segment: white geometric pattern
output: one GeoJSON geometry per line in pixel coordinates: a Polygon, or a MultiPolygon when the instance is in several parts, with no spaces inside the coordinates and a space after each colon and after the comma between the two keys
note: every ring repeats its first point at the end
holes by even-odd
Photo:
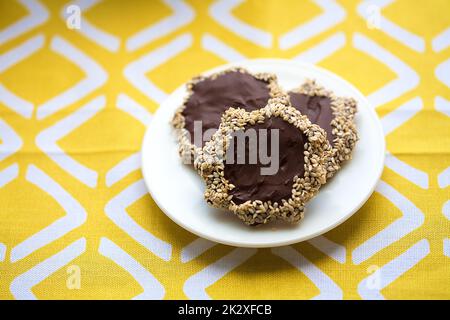
{"type": "MultiPolygon", "coordinates": [[[[125,177],[132,172],[138,170],[141,166],[141,152],[136,152],[121,161],[107,172],[106,177],[106,185],[110,187],[125,177]]],[[[152,115],[141,105],[127,95],[122,93],[118,97],[116,102],[117,108],[125,112],[146,126],[150,123],[152,115]]]]}
{"type": "Polygon", "coordinates": [[[85,210],[75,198],[71,195],[61,186],[43,171],[34,165],[29,165],[26,176],[27,181],[35,185],[43,191],[49,194],[65,211],[66,215],[28,238],[17,245],[11,251],[11,262],[16,262],[22,259],[50,243],[60,238],[71,231],[82,225],[86,220],[87,214],[85,210]]]}
{"type": "Polygon", "coordinates": [[[448,239],[444,239],[444,243],[443,245],[444,249],[444,252],[445,256],[450,257],[450,239],[446,238],[448,239]]]}
{"type": "Polygon", "coordinates": [[[376,107],[387,103],[418,86],[420,80],[419,77],[415,71],[400,59],[367,37],[360,33],[355,33],[353,37],[353,46],[357,49],[363,52],[384,64],[395,73],[396,73],[398,78],[393,80],[368,96],[369,101],[376,107]]]}
{"type": "Polygon", "coordinates": [[[312,298],[314,300],[337,300],[343,298],[343,293],[340,287],[327,275],[297,251],[290,246],[275,248],[271,249],[272,253],[284,259],[296,268],[311,280],[316,286],[320,290],[320,294],[312,298]]]}
{"type": "Polygon", "coordinates": [[[450,58],[439,65],[437,67],[435,71],[435,74],[437,78],[449,88],[450,88],[450,58]]]}
{"type": "Polygon", "coordinates": [[[127,113],[140,122],[145,126],[149,126],[152,116],[149,111],[146,110],[146,108],[138,103],[133,99],[127,95],[123,93],[118,95],[116,103],[117,108],[127,113]]]}
{"type": "Polygon", "coordinates": [[[293,58],[293,59],[311,63],[313,64],[317,64],[321,61],[330,56],[337,51],[344,47],[346,43],[346,37],[343,32],[339,32],[329,37],[315,46],[310,49],[305,51],[293,58]]]}
{"type": "Polygon", "coordinates": [[[16,164],[14,164],[0,171],[0,188],[5,186],[16,178],[18,178],[17,177],[19,173],[19,166],[16,164]]]}
{"type": "Polygon", "coordinates": [[[44,23],[48,18],[49,14],[45,7],[37,0],[19,0],[20,3],[29,11],[29,15],[25,17],[4,29],[0,31],[0,45],[1,45],[31,30],[44,23]]]}
{"type": "Polygon", "coordinates": [[[450,167],[448,167],[448,168],[441,172],[438,176],[438,183],[440,188],[445,188],[450,185],[450,167]]]}
{"type": "MultiPolygon", "coordinates": [[[[440,188],[447,188],[450,184],[450,167],[448,167],[448,168],[438,175],[438,183],[440,188]]],[[[442,212],[446,219],[450,221],[450,200],[447,200],[444,204],[442,208],[442,212]]],[[[450,257],[450,239],[446,237],[443,241],[443,251],[445,256],[450,257]]]]}
{"type": "Polygon", "coordinates": [[[354,264],[360,264],[373,256],[377,253],[421,226],[425,220],[424,215],[412,202],[387,183],[381,180],[375,190],[398,208],[402,213],[402,217],[396,220],[379,232],[353,250],[352,255],[352,260],[354,264]]]}
{"type": "Polygon", "coordinates": [[[68,135],[70,133],[93,117],[105,107],[106,103],[106,99],[103,95],[92,100],[72,114],[54,124],[54,125],[40,132],[36,137],[36,145],[50,158],[64,170],[86,185],[92,188],[96,187],[98,178],[98,174],[93,170],[86,167],[74,159],[61,148],[57,145],[57,141],[68,135]]]}
{"type": "Polygon", "coordinates": [[[197,238],[197,239],[193,241],[182,249],[181,254],[181,261],[182,263],[186,263],[196,258],[211,248],[217,245],[217,243],[201,238],[197,238]]]}
{"type": "MultiPolygon", "coordinates": [[[[50,49],[66,58],[75,64],[86,73],[86,77],[75,85],[40,105],[37,111],[37,118],[41,120],[77,101],[96,89],[105,83],[108,77],[107,73],[93,60],[81,51],[59,36],[52,37],[50,49]]],[[[0,73],[32,55],[43,47],[45,38],[43,35],[37,35],[11,50],[0,56],[0,73]]],[[[31,118],[34,107],[32,103],[16,95],[10,91],[0,83],[0,101],[14,111],[26,118],[31,118]]]]}
{"type": "MultiPolygon", "coordinates": [[[[386,115],[381,119],[384,131],[386,136],[408,121],[423,109],[423,102],[421,98],[417,97],[410,100],[386,115]]],[[[385,166],[422,188],[427,189],[429,185],[429,178],[427,173],[413,167],[397,158],[389,152],[386,153],[385,166]]]]}
{"type": "Polygon", "coordinates": [[[442,97],[438,96],[436,97],[435,98],[435,109],[445,115],[449,117],[450,117],[450,101],[442,97]]]}
{"type": "MultiPolygon", "coordinates": [[[[331,258],[337,262],[342,264],[346,262],[346,248],[330,240],[324,236],[319,236],[307,241],[311,244],[311,245],[331,258]]],[[[181,254],[181,262],[186,263],[196,258],[218,244],[202,238],[197,238],[182,249],[181,254]]]]}
{"type": "Polygon", "coordinates": [[[106,215],[120,228],[136,241],[163,260],[168,261],[171,259],[172,250],[172,246],[168,243],[158,238],[143,228],[130,217],[125,209],[148,193],[143,180],[139,180],[128,187],[107,203],[105,207],[106,215]]]}
{"type": "Polygon", "coordinates": [[[272,46],[273,39],[272,35],[268,32],[261,30],[242,21],[232,15],[231,11],[245,1],[241,0],[219,0],[209,7],[209,13],[217,22],[237,35],[253,43],[262,47],[269,48],[272,46]]]}
{"type": "Polygon", "coordinates": [[[141,168],[141,152],[137,152],[121,161],[111,169],[107,172],[106,179],[106,186],[110,187],[124,178],[132,172],[137,170],[141,168]]]}
{"type": "Polygon", "coordinates": [[[0,262],[4,261],[6,254],[6,245],[5,245],[2,243],[0,243],[0,262]]]}
{"type": "MultiPolygon", "coordinates": [[[[17,164],[14,164],[0,171],[0,188],[4,187],[5,186],[12,181],[18,176],[19,172],[19,168],[17,164]]],[[[4,261],[6,256],[6,252],[7,248],[6,245],[0,242],[0,262],[4,261]]],[[[1,238],[0,241],[2,240],[1,238]]]]}
{"type": "MultiPolygon", "coordinates": [[[[120,39],[112,34],[98,28],[92,24],[84,17],[81,21],[82,27],[81,25],[79,29],[75,29],[79,32],[84,36],[95,43],[112,52],[118,51],[120,44],[120,39]]],[[[65,6],[61,12],[61,16],[65,21],[68,17],[67,8],[71,6],[76,6],[80,8],[81,14],[85,12],[94,6],[98,4],[101,0],[78,0],[69,3],[65,6]]]]}
{"type": "Polygon", "coordinates": [[[424,239],[415,244],[403,253],[379,269],[378,272],[362,280],[358,286],[358,292],[363,299],[372,300],[383,300],[384,298],[380,291],[386,287],[417,264],[429,254],[430,248],[428,241],[424,239]],[[370,282],[375,282],[374,276],[379,276],[379,287],[375,286],[370,282]]]}
{"type": "Polygon", "coordinates": [[[69,263],[84,253],[86,249],[86,238],[82,238],[67,246],[66,248],[47,259],[43,261],[24,273],[16,277],[12,282],[10,286],[10,290],[15,299],[26,300],[36,300],[37,298],[31,291],[32,288],[69,263]]]}
{"type": "Polygon", "coordinates": [[[444,205],[442,209],[442,211],[445,217],[449,220],[450,220],[450,200],[448,200],[444,205]]]}
{"type": "Polygon", "coordinates": [[[314,0],[315,4],[319,6],[324,12],[319,16],[306,23],[300,25],[279,37],[279,45],[280,49],[285,50],[289,49],[321,33],[333,27],[341,22],[346,18],[346,10],[334,0],[314,0]]]}
{"type": "Polygon", "coordinates": [[[384,133],[386,136],[403,124],[408,121],[423,109],[423,102],[421,98],[417,97],[405,103],[401,106],[397,108],[383,117],[381,121],[384,131],[384,133]]]}
{"type": "Polygon", "coordinates": [[[140,284],[143,289],[143,292],[132,299],[136,300],[163,299],[165,292],[164,288],[156,278],[131,256],[113,242],[107,238],[101,238],[100,242],[99,251],[100,254],[110,259],[125,270],[140,284]]]}
{"type": "Polygon", "coordinates": [[[415,168],[408,164],[402,161],[395,156],[389,152],[386,152],[385,166],[398,174],[411,182],[424,189],[428,189],[429,185],[429,178],[427,173],[416,168],[415,168]]]}
{"type": "Polygon", "coordinates": [[[189,48],[192,44],[192,34],[186,33],[179,36],[167,44],[149,53],[127,65],[124,70],[124,75],[128,80],[132,84],[149,98],[160,104],[166,97],[168,95],[160,89],[144,75],[152,70],[189,48]]]}
{"type": "MultiPolygon", "coordinates": [[[[27,99],[7,87],[6,81],[0,80],[0,107],[7,108],[5,117],[0,119],[0,188],[6,188],[6,197],[16,188],[15,179],[38,186],[36,192],[49,194],[67,214],[54,222],[50,211],[46,219],[53,222],[44,228],[29,228],[27,239],[18,241],[6,234],[0,234],[0,262],[9,277],[0,277],[1,286],[8,285],[14,298],[36,299],[33,288],[86,251],[88,234],[68,245],[56,254],[48,251],[78,230],[85,232],[97,231],[96,218],[105,219],[98,211],[99,201],[110,222],[100,224],[108,232],[96,234],[98,247],[89,252],[102,256],[96,263],[107,258],[129,274],[143,288],[136,290],[134,299],[161,299],[165,297],[182,296],[180,285],[188,298],[210,299],[206,289],[233,271],[258,253],[256,249],[230,249],[227,254],[222,254],[224,247],[200,237],[181,246],[178,237],[185,231],[167,232],[163,241],[150,232],[152,226],[138,224],[127,212],[127,208],[147,194],[143,179],[129,181],[130,175],[141,167],[139,150],[109,148],[126,155],[109,168],[93,169],[77,161],[71,151],[59,147],[58,142],[92,119],[105,115],[115,119],[133,117],[141,126],[148,126],[152,117],[151,111],[167,96],[157,79],[147,75],[182,53],[195,61],[182,65],[193,74],[212,61],[203,53],[208,52],[225,61],[236,61],[250,57],[277,56],[315,63],[352,63],[337,51],[353,48],[378,61],[396,74],[396,79],[385,82],[369,95],[369,100],[385,114],[382,122],[388,141],[394,139],[430,115],[440,121],[447,121],[450,111],[449,97],[441,84],[450,87],[450,60],[447,53],[450,45],[450,25],[443,26],[430,37],[421,37],[381,15],[380,30],[369,30],[360,16],[366,17],[368,4],[386,8],[393,0],[364,1],[353,4],[331,0],[312,0],[323,12],[276,36],[271,30],[272,20],[262,29],[237,17],[233,11],[246,0],[221,0],[205,4],[195,1],[161,0],[166,7],[155,6],[156,17],[170,9],[172,13],[153,23],[145,20],[137,32],[124,21],[123,29],[131,36],[122,37],[84,15],[102,0],[78,0],[52,5],[36,0],[17,0],[29,13],[0,30],[0,76],[7,71],[16,80],[29,75],[15,66],[41,50],[58,54],[82,71],[86,76],[67,90],[58,92],[36,108],[28,91],[27,99]],[[78,5],[82,11],[81,30],[67,30],[65,23],[68,5],[78,5]],[[160,265],[167,265],[168,278],[175,269],[178,284],[165,288],[152,273],[161,275],[160,265]],[[420,78],[422,61],[434,69],[434,79],[420,78]],[[91,188],[92,195],[77,184],[66,183],[64,172],[91,188]],[[144,256],[126,247],[133,240],[148,250],[144,256]],[[427,85],[429,80],[438,85],[439,90],[430,89],[435,104],[431,109],[427,85]],[[133,96],[124,80],[139,90],[141,97],[133,96]],[[33,142],[27,130],[37,127],[39,131],[33,142]],[[109,66],[116,63],[122,70],[121,74],[109,66]],[[62,114],[69,107],[77,108],[69,114],[62,114]],[[230,32],[249,43],[243,45],[230,32]],[[81,106],[74,105],[82,99],[89,101],[81,106]],[[95,198],[95,205],[90,204],[90,197],[95,198]],[[38,124],[33,118],[35,110],[38,124]]],[[[354,282],[349,286],[345,278],[349,272],[359,278],[357,291],[363,299],[383,299],[382,290],[388,287],[412,268],[422,276],[418,281],[426,281],[428,272],[439,275],[421,260],[427,258],[431,248],[438,263],[448,263],[450,255],[450,237],[434,239],[429,218],[433,211],[421,212],[421,196],[415,197],[381,180],[376,191],[398,208],[403,216],[383,228],[377,227],[368,239],[364,232],[371,229],[357,220],[363,239],[357,231],[356,248],[349,250],[347,235],[342,236],[339,231],[355,228],[353,219],[331,236],[319,236],[307,242],[308,251],[302,253],[290,246],[261,252],[268,259],[273,255],[279,256],[295,268],[283,270],[290,277],[300,270],[321,292],[314,299],[339,299],[355,293],[354,282]],[[360,274],[369,266],[385,260],[386,254],[390,260],[379,269],[381,284],[373,288],[374,274],[361,280],[360,274]],[[427,239],[415,239],[419,227],[427,239]]],[[[398,185],[419,186],[421,194],[445,193],[450,183],[450,168],[447,163],[438,163],[438,175],[420,164],[421,170],[399,159],[393,144],[386,156],[387,175],[385,181],[404,178],[398,185]]],[[[440,219],[450,220],[450,199],[436,205],[440,219]]],[[[14,229],[7,217],[0,231],[14,229]]],[[[63,78],[64,70],[55,70],[50,63],[49,71],[63,78]]],[[[159,214],[152,205],[143,214],[159,214]]],[[[292,287],[303,291],[303,283],[297,282],[292,287]]],[[[417,138],[430,139],[432,133],[426,133],[417,138]]],[[[51,61],[52,57],[41,55],[39,59],[51,61]]],[[[269,16],[280,14],[276,7],[269,16]]],[[[111,4],[104,0],[102,10],[111,4]]],[[[375,70],[368,77],[378,78],[375,70]]],[[[129,135],[125,127],[119,134],[129,135]]],[[[104,290],[112,289],[107,281],[104,290]]],[[[90,265],[82,259],[83,268],[90,265]]]]}
{"type": "Polygon", "coordinates": [[[208,300],[212,298],[206,293],[205,289],[216,282],[237,267],[246,261],[257,253],[257,249],[240,248],[236,248],[226,255],[197,273],[187,279],[183,287],[184,292],[189,299],[204,300],[208,300]]]}
{"type": "MultiPolygon", "coordinates": [[[[448,220],[450,220],[450,200],[449,200],[443,205],[442,212],[447,219],[448,220]]],[[[444,253],[446,256],[450,257],[450,239],[446,238],[447,239],[444,239],[443,247],[444,253]]]]}
{"type": "Polygon", "coordinates": [[[432,44],[433,49],[435,52],[439,52],[444,50],[448,47],[450,46],[450,27],[449,27],[433,39],[432,44]]]}
{"type": "MultiPolygon", "coordinates": [[[[43,47],[45,38],[42,34],[40,34],[24,42],[20,45],[14,48],[0,56],[0,73],[1,73],[23,60],[32,55],[43,47]]],[[[32,116],[34,107],[32,103],[18,96],[9,90],[3,85],[0,82],[0,102],[4,104],[9,108],[25,118],[31,118],[32,116]]]]}
{"type": "Polygon", "coordinates": [[[188,24],[195,18],[195,13],[191,7],[183,0],[163,0],[164,3],[172,9],[173,13],[171,16],[164,19],[155,24],[148,27],[142,30],[128,38],[126,44],[127,51],[134,51],[159,38],[163,37],[188,24]]]}
{"type": "Polygon", "coordinates": [[[325,254],[337,262],[342,264],[346,263],[346,256],[347,252],[345,246],[340,245],[330,240],[324,236],[319,236],[309,240],[308,239],[308,243],[315,247],[317,249],[325,254]]]}
{"type": "MultiPolygon", "coordinates": [[[[416,51],[421,53],[425,51],[425,40],[421,37],[403,28],[389,20],[385,17],[381,15],[379,18],[379,26],[381,31],[390,36],[404,45],[416,51]]],[[[367,19],[369,18],[369,10],[370,6],[377,6],[381,12],[381,10],[389,5],[395,1],[393,0],[371,0],[367,1],[363,1],[358,7],[358,13],[363,17],[367,19]]]]}
{"type": "Polygon", "coordinates": [[[246,57],[236,50],[219,39],[207,33],[202,36],[202,46],[205,50],[215,54],[216,55],[226,61],[229,62],[237,61],[246,59],[246,57]]]}
{"type": "Polygon", "coordinates": [[[0,140],[3,142],[0,145],[0,161],[1,161],[14,154],[21,148],[23,144],[22,140],[18,134],[4,121],[0,118],[0,140]]]}
{"type": "Polygon", "coordinates": [[[54,36],[51,42],[51,49],[60,54],[75,64],[86,73],[86,77],[75,85],[39,106],[37,112],[37,118],[41,120],[49,116],[71,104],[79,100],[104,84],[107,80],[108,76],[104,69],[96,62],[80,50],[70,44],[69,42],[58,36],[54,36]]]}

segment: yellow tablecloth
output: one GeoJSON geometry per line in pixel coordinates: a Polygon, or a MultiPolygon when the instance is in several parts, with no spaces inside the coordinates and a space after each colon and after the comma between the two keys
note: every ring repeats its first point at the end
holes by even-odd
{"type": "Polygon", "coordinates": [[[408,0],[363,2],[354,0],[276,1],[261,0],[181,1],[139,1],[99,0],[67,2],[51,0],[1,1],[0,6],[0,299],[131,298],[288,298],[377,299],[450,298],[450,18],[450,0],[408,0]],[[257,57],[278,57],[308,61],[329,69],[354,83],[374,104],[385,129],[388,151],[385,170],[373,196],[351,219],[325,235],[306,242],[282,248],[257,250],[228,247],[200,239],[172,223],[158,208],[146,191],[139,168],[139,151],[146,124],[151,123],[152,114],[167,94],[194,75],[228,61],[257,57]]]}

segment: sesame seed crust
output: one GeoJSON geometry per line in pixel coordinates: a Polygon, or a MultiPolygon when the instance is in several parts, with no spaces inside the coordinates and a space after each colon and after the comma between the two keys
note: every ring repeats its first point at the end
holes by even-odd
{"type": "Polygon", "coordinates": [[[351,159],[353,150],[358,139],[358,136],[354,119],[357,111],[357,102],[353,98],[336,96],[332,91],[326,89],[314,80],[309,79],[298,88],[290,91],[292,92],[299,93],[311,96],[319,96],[331,98],[331,106],[334,117],[331,123],[333,128],[332,132],[335,137],[333,141],[333,145],[328,144],[328,149],[325,156],[326,158],[325,163],[327,174],[327,179],[331,178],[341,167],[342,163],[351,159]]]}
{"type": "Polygon", "coordinates": [[[269,94],[271,98],[275,98],[284,94],[278,84],[276,75],[269,73],[251,73],[246,69],[239,67],[234,67],[206,76],[201,75],[193,78],[186,84],[187,92],[182,105],[177,109],[171,122],[171,123],[175,130],[178,143],[178,151],[183,163],[193,163],[201,150],[201,148],[194,145],[190,140],[189,133],[185,127],[185,118],[182,112],[183,112],[190,97],[194,93],[193,89],[196,84],[206,80],[213,80],[221,75],[232,72],[241,72],[252,76],[256,79],[266,82],[269,90],[269,94]]]}
{"type": "Polygon", "coordinates": [[[264,108],[250,112],[240,108],[229,108],[223,115],[219,129],[205,145],[194,162],[194,166],[207,184],[204,196],[207,203],[213,207],[227,209],[231,211],[247,225],[255,225],[264,224],[274,220],[281,220],[293,223],[300,221],[304,215],[305,204],[316,195],[322,185],[326,180],[326,172],[324,164],[325,155],[328,145],[324,131],[318,126],[310,122],[308,118],[289,105],[288,96],[284,95],[270,100],[264,108]],[[287,199],[282,199],[281,203],[269,201],[251,200],[238,205],[233,202],[233,196],[228,193],[235,187],[224,176],[226,152],[232,138],[232,133],[239,130],[243,130],[248,126],[263,122],[272,117],[278,117],[299,129],[305,136],[307,140],[304,146],[304,177],[293,176],[293,185],[291,197],[287,199]]]}

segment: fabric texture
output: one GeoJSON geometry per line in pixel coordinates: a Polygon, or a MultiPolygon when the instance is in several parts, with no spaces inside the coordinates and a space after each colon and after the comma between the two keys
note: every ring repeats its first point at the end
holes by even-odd
{"type": "Polygon", "coordinates": [[[270,299],[414,299],[450,299],[450,15],[450,0],[391,0],[386,1],[332,0],[230,0],[148,1],[94,0],[72,2],[49,0],[0,0],[0,299],[270,299]],[[324,235],[306,242],[280,248],[258,250],[228,247],[201,239],[177,226],[161,212],[148,194],[140,170],[140,146],[144,132],[159,104],[170,92],[196,74],[229,61],[259,57],[277,57],[310,62],[329,69],[353,83],[369,98],[381,119],[386,136],[387,147],[386,166],[375,192],[363,207],[346,222],[324,235]]]}

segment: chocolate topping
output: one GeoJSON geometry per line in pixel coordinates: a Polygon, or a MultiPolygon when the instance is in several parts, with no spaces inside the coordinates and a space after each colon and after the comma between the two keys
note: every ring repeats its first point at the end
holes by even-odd
{"type": "MultiPolygon", "coordinates": [[[[238,107],[243,108],[248,111],[252,111],[266,106],[267,103],[270,98],[270,90],[267,82],[258,79],[249,74],[236,71],[231,71],[219,75],[214,79],[208,78],[195,84],[192,89],[193,92],[186,102],[185,107],[182,113],[185,119],[185,127],[189,132],[191,136],[191,143],[195,143],[194,138],[194,121],[202,121],[202,133],[209,129],[217,129],[220,123],[221,117],[224,111],[231,107],[238,107]]],[[[196,145],[201,148],[206,141],[201,141],[202,145],[196,145]]]]}
{"type": "Polygon", "coordinates": [[[293,92],[289,92],[290,101],[293,106],[303,114],[307,116],[311,122],[320,126],[327,134],[327,139],[332,146],[335,137],[332,132],[333,126],[332,128],[331,122],[334,118],[333,111],[331,107],[331,99],[326,96],[312,96],[300,93],[293,92]]]}
{"type": "MultiPolygon", "coordinates": [[[[304,145],[307,140],[306,136],[297,128],[293,125],[277,117],[266,119],[264,123],[258,123],[245,129],[255,129],[257,133],[259,147],[259,129],[268,129],[267,134],[267,141],[268,145],[266,154],[272,158],[271,151],[271,129],[279,129],[279,168],[276,174],[272,175],[261,175],[261,168],[270,166],[270,164],[262,165],[258,154],[256,164],[249,164],[249,139],[245,139],[245,151],[246,159],[245,164],[238,164],[236,160],[234,164],[225,163],[224,172],[224,177],[236,187],[228,193],[233,196],[232,201],[236,204],[241,204],[249,200],[256,200],[277,202],[281,205],[281,200],[290,198],[292,194],[293,180],[295,176],[302,177],[304,174],[304,145]]],[[[234,137],[234,159],[237,160],[237,144],[239,140],[234,137]]]]}

